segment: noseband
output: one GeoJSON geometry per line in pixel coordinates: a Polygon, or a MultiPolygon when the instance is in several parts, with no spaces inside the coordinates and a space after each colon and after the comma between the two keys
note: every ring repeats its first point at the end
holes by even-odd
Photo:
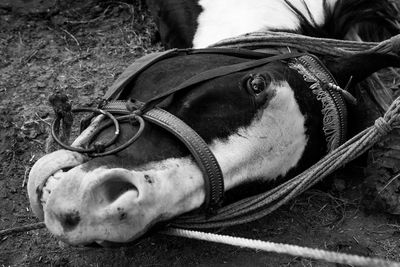
{"type": "Polygon", "coordinates": [[[204,207],[207,214],[215,214],[218,208],[222,205],[224,194],[224,184],[222,172],[215,157],[204,140],[189,126],[174,115],[159,107],[160,103],[176,92],[186,90],[194,85],[233,73],[258,67],[276,61],[289,60],[289,67],[298,71],[306,81],[313,83],[310,87],[321,102],[323,107],[325,133],[328,144],[335,147],[344,141],[345,131],[346,111],[341,94],[332,89],[321,87],[326,84],[336,84],[332,76],[314,56],[302,53],[289,53],[272,56],[265,53],[241,49],[213,48],[205,49],[191,49],[181,50],[175,49],[147,55],[137,60],[124,71],[106,93],[98,108],[81,108],[72,110],[72,112],[91,112],[104,115],[111,120],[96,129],[87,142],[88,145],[96,135],[109,126],[114,125],[115,129],[114,136],[105,143],[94,142],[92,146],[87,148],[73,147],[63,143],[58,137],[54,129],[60,118],[56,119],[52,127],[52,134],[56,142],[65,149],[87,154],[91,157],[96,157],[114,154],[126,148],[138,139],[142,133],[146,122],[155,124],[173,134],[188,148],[203,174],[206,193],[204,207]],[[163,93],[153,97],[145,103],[134,100],[118,100],[125,88],[143,71],[159,61],[179,55],[206,54],[221,54],[244,57],[250,60],[241,63],[219,67],[202,72],[190,78],[179,85],[163,93]],[[117,139],[120,133],[119,122],[128,121],[140,125],[137,133],[121,146],[106,151],[117,139]],[[331,123],[326,127],[325,121],[333,119],[339,123],[331,123]],[[339,127],[339,133],[331,133],[334,127],[339,127]],[[324,68],[323,74],[314,74],[320,71],[324,68]],[[332,116],[332,104],[335,111],[332,116]],[[330,110],[328,116],[324,110],[330,110]]]}

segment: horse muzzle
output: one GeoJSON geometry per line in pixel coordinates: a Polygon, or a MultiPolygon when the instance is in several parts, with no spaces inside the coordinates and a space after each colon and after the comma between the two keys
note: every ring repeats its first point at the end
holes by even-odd
{"type": "Polygon", "coordinates": [[[199,189],[203,188],[201,173],[195,163],[189,160],[178,160],[186,162],[186,167],[181,170],[172,168],[178,164],[172,161],[170,168],[131,170],[123,168],[111,168],[104,165],[98,167],[95,159],[89,160],[84,156],[75,152],[60,150],[47,155],[40,159],[31,170],[28,189],[32,209],[36,216],[43,219],[49,231],[59,239],[71,245],[83,245],[95,242],[101,245],[105,242],[120,243],[127,243],[142,235],[154,224],[201,205],[204,200],[204,193],[200,193],[194,204],[186,199],[188,195],[178,193],[186,191],[181,188],[194,187],[199,189]],[[188,179],[182,179],[184,175],[192,176],[198,176],[199,185],[188,179]],[[181,207],[187,205],[191,207],[181,207]]]}

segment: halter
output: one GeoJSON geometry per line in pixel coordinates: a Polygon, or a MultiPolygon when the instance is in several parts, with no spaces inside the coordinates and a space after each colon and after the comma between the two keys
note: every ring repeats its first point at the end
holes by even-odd
{"type": "Polygon", "coordinates": [[[316,56],[308,54],[291,60],[288,64],[289,68],[293,69],[303,76],[303,79],[307,82],[311,83],[310,88],[316,97],[321,103],[322,107],[321,112],[323,116],[323,129],[327,145],[327,152],[330,152],[345,142],[347,134],[347,108],[344,95],[342,91],[346,92],[338,86],[336,81],[330,72],[316,56]]]}
{"type": "Polygon", "coordinates": [[[174,93],[185,90],[194,85],[233,73],[258,67],[276,61],[289,60],[289,67],[298,71],[306,81],[313,83],[310,87],[321,103],[324,123],[324,129],[329,151],[339,145],[345,140],[347,111],[341,94],[327,85],[332,84],[338,87],[333,77],[322,63],[314,56],[302,53],[289,53],[272,56],[265,53],[241,49],[213,48],[205,49],[188,49],[182,50],[174,49],[147,55],[137,60],[124,71],[106,93],[98,108],[83,108],[72,110],[72,112],[85,112],[89,111],[107,116],[112,120],[95,130],[87,144],[90,144],[92,139],[105,128],[113,124],[115,128],[114,137],[105,144],[95,143],[90,148],[74,147],[64,144],[56,135],[54,130],[56,123],[60,121],[58,117],[52,127],[52,134],[57,143],[65,149],[87,154],[91,157],[96,157],[114,154],[128,147],[142,134],[146,122],[157,125],[176,136],[188,149],[194,158],[203,174],[206,193],[204,207],[207,214],[214,215],[222,204],[224,195],[224,185],[222,172],[215,157],[204,140],[189,126],[174,115],[157,106],[174,93]],[[179,55],[189,55],[192,54],[220,54],[244,57],[250,60],[241,63],[219,67],[202,72],[190,78],[179,85],[167,91],[152,98],[145,103],[134,100],[123,101],[118,99],[128,84],[136,78],[143,71],[159,61],[179,55]],[[139,129],[135,135],[122,145],[106,152],[107,147],[111,146],[119,136],[119,122],[127,120],[139,124],[139,129]]]}

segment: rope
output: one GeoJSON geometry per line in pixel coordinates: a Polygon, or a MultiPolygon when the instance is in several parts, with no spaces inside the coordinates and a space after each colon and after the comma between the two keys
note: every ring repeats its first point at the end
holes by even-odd
{"type": "Polygon", "coordinates": [[[397,35],[387,40],[380,42],[363,42],[344,40],[339,40],[335,39],[310,37],[293,33],[277,32],[264,31],[246,34],[236,37],[226,39],[218,42],[210,47],[245,48],[249,49],[268,48],[284,48],[286,47],[299,49],[301,51],[326,55],[338,56],[353,55],[359,53],[372,53],[393,54],[397,55],[400,51],[400,35],[397,35]]]}
{"type": "Polygon", "coordinates": [[[377,130],[379,133],[379,134],[383,136],[389,133],[392,129],[392,128],[385,119],[381,117],[376,120],[374,125],[377,130]]]}
{"type": "Polygon", "coordinates": [[[391,54],[389,53],[399,54],[400,50],[400,35],[396,35],[389,39],[380,43],[380,44],[374,47],[369,50],[365,51],[365,52],[369,53],[373,52],[385,54],[391,54]]]}
{"type": "Polygon", "coordinates": [[[22,226],[11,228],[6,229],[4,230],[0,230],[0,238],[2,238],[6,236],[22,232],[27,232],[33,230],[44,228],[45,228],[45,226],[44,222],[40,222],[38,223],[30,224],[22,226]]]}
{"type": "MultiPolygon", "coordinates": [[[[220,243],[238,247],[254,249],[263,251],[289,255],[297,257],[309,258],[322,261],[331,262],[356,266],[367,266],[396,267],[400,267],[400,263],[381,259],[347,254],[297,246],[297,245],[284,244],[271,242],[224,235],[181,229],[172,228],[168,228],[158,233],[175,236],[189,238],[211,242],[220,243]]],[[[45,228],[44,222],[40,222],[19,227],[15,227],[0,231],[0,238],[13,234],[45,228]]]]}
{"type": "Polygon", "coordinates": [[[171,228],[160,232],[164,234],[183,237],[212,242],[253,249],[282,254],[287,254],[292,256],[310,258],[323,261],[350,265],[355,266],[369,266],[374,267],[378,266],[383,267],[400,267],[400,263],[388,261],[382,259],[353,255],[310,248],[287,244],[276,243],[265,241],[223,235],[179,229],[171,228]]]}

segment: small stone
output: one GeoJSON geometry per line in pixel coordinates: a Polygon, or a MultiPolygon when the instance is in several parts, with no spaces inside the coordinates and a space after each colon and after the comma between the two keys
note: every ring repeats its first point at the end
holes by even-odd
{"type": "Polygon", "coordinates": [[[102,10],[104,10],[101,6],[98,5],[94,6],[93,11],[99,13],[104,11],[102,10]]]}
{"type": "Polygon", "coordinates": [[[57,16],[52,16],[51,21],[53,24],[58,25],[62,25],[66,23],[67,19],[67,18],[61,15],[55,15],[57,16]]]}
{"type": "Polygon", "coordinates": [[[8,22],[12,20],[12,15],[3,15],[2,18],[4,21],[8,22]]]}
{"type": "Polygon", "coordinates": [[[37,85],[38,88],[42,88],[46,87],[46,84],[43,82],[38,82],[37,85]]]}
{"type": "Polygon", "coordinates": [[[65,248],[71,247],[70,246],[70,245],[62,241],[58,241],[58,243],[59,247],[64,249],[65,248]]]}

